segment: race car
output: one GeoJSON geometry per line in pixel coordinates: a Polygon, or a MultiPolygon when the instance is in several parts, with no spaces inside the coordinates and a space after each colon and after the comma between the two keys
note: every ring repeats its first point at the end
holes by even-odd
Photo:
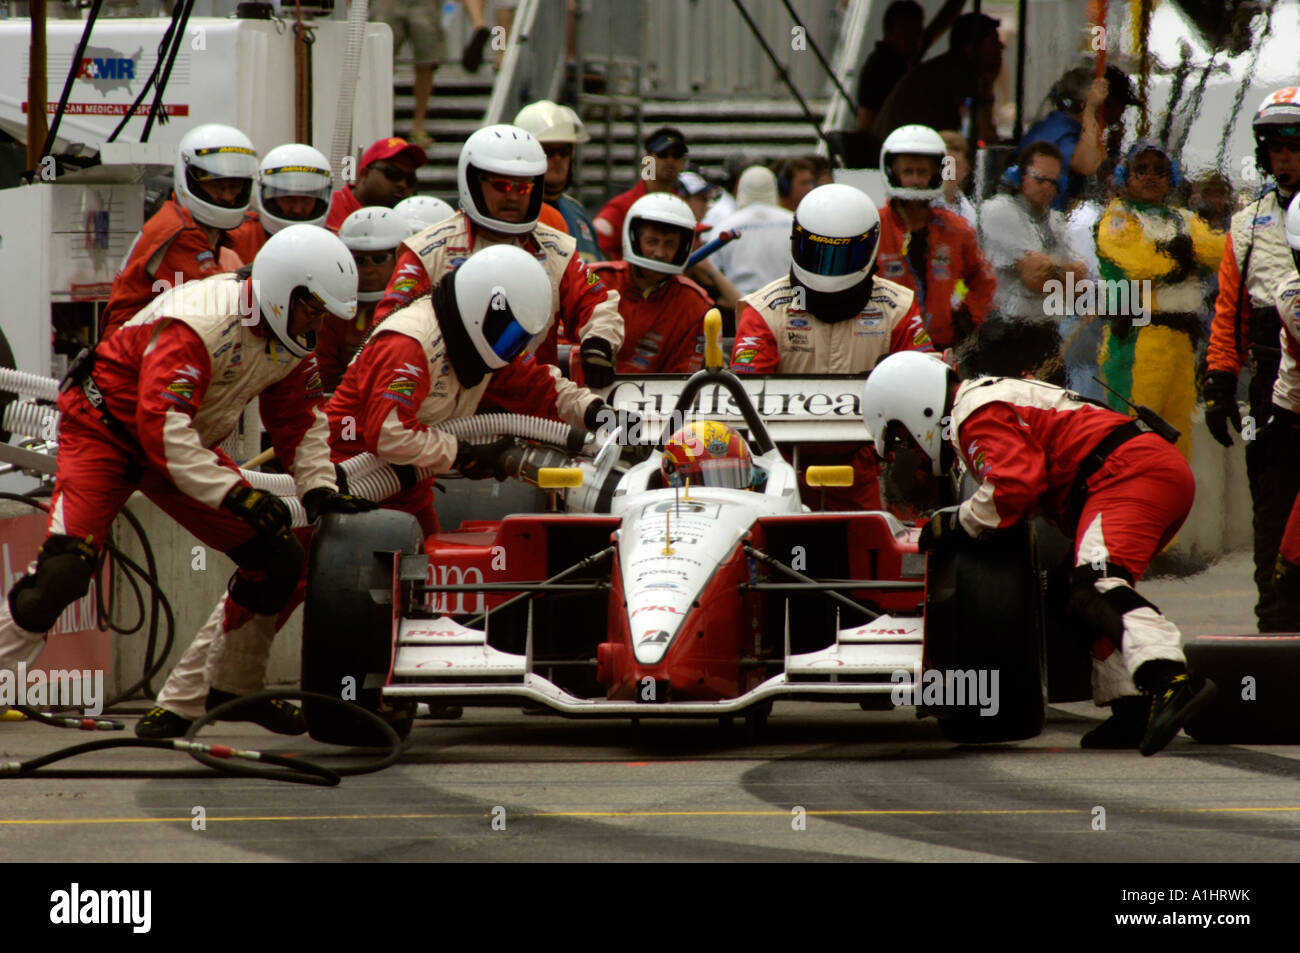
{"type": "MultiPolygon", "coordinates": [[[[782,456],[744,383],[714,360],[682,385],[668,419],[687,420],[701,397],[712,412],[725,405],[740,420],[763,481],[754,488],[663,485],[663,441],[629,469],[616,468],[621,434],[615,432],[598,451],[572,460],[561,446],[526,445],[515,468],[550,495],[551,507],[492,520],[468,520],[423,542],[414,518],[394,512],[328,516],[312,544],[303,635],[303,689],[349,697],[372,710],[406,705],[529,706],[569,717],[710,718],[761,725],[779,700],[848,701],[873,710],[913,703],[955,741],[986,742],[1029,738],[1041,732],[1048,700],[1043,591],[1029,529],[983,552],[978,562],[963,554],[928,561],[916,551],[917,531],[886,512],[820,512],[801,499],[795,467],[782,456]]],[[[307,702],[310,733],[320,740],[362,744],[364,730],[307,702]]],[[[853,476],[850,467],[811,468],[808,485],[841,485],[853,476]]]]}

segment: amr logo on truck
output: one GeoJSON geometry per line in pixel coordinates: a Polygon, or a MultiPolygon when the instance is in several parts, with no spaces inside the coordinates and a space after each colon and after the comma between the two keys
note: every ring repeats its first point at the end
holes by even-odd
{"type": "Polygon", "coordinates": [[[107,48],[87,47],[81,61],[77,76],[77,80],[88,82],[101,93],[107,94],[118,86],[130,94],[130,82],[135,80],[137,64],[143,52],[143,47],[132,56],[127,56],[124,52],[107,48]]]}

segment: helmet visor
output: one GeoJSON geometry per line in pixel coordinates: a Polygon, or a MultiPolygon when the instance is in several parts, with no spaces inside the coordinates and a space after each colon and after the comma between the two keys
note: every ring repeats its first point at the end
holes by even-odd
{"type": "Polygon", "coordinates": [[[833,237],[818,235],[808,231],[796,221],[793,228],[792,243],[792,256],[794,263],[810,273],[827,277],[836,277],[855,274],[866,270],[873,261],[879,238],[879,224],[874,226],[866,232],[853,237],[833,237]]]}
{"type": "Polygon", "coordinates": [[[508,306],[498,308],[494,297],[493,306],[489,307],[483,325],[485,339],[495,355],[502,360],[508,362],[514,359],[525,348],[532,336],[517,320],[508,306]]]}
{"type": "Polygon", "coordinates": [[[221,146],[195,149],[194,157],[189,163],[190,168],[197,168],[203,172],[201,178],[252,178],[257,174],[258,158],[253,150],[238,146],[221,146]]]}
{"type": "Polygon", "coordinates": [[[675,464],[666,456],[664,465],[665,480],[670,487],[684,487],[688,479],[692,486],[749,489],[753,482],[753,465],[749,459],[735,458],[709,458],[697,459],[685,464],[675,464]]]}

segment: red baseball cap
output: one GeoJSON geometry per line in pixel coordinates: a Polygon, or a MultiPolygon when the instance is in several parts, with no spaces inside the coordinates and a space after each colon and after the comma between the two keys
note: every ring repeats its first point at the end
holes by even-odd
{"type": "Polygon", "coordinates": [[[408,154],[417,167],[421,166],[427,162],[427,154],[423,149],[399,137],[388,137],[375,142],[363,153],[358,171],[363,171],[373,162],[394,158],[400,154],[408,154]]]}

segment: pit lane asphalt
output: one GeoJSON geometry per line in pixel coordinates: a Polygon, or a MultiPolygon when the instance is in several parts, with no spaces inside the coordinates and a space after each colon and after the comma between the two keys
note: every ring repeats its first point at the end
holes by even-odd
{"type": "MultiPolygon", "coordinates": [[[[505,710],[469,710],[461,721],[419,721],[399,766],[328,789],[240,779],[213,779],[182,755],[130,750],[93,754],[52,767],[52,771],[168,769],[188,774],[174,779],[43,777],[0,781],[0,854],[76,862],[121,861],[851,860],[918,861],[1283,861],[1300,854],[1300,747],[1207,747],[1182,736],[1157,757],[1080,750],[1077,738],[1100,717],[1089,703],[1053,707],[1045,733],[1032,741],[990,748],[955,747],[909,711],[865,713],[850,705],[778,704],[766,730],[756,737],[707,722],[645,723],[572,721],[505,710]],[[191,827],[196,806],[206,813],[206,831],[191,827]],[[1105,809],[1105,831],[1094,829],[1098,807],[1105,809]],[[805,829],[796,829],[794,808],[803,808],[805,829]]],[[[1250,631],[1250,560],[1242,553],[1189,580],[1151,580],[1141,588],[1189,633],[1250,631]]],[[[20,760],[90,737],[28,723],[0,723],[0,760],[20,760]]],[[[248,726],[226,725],[203,738],[278,752],[303,752],[325,763],[345,757],[309,742],[272,736],[248,726]]]]}

